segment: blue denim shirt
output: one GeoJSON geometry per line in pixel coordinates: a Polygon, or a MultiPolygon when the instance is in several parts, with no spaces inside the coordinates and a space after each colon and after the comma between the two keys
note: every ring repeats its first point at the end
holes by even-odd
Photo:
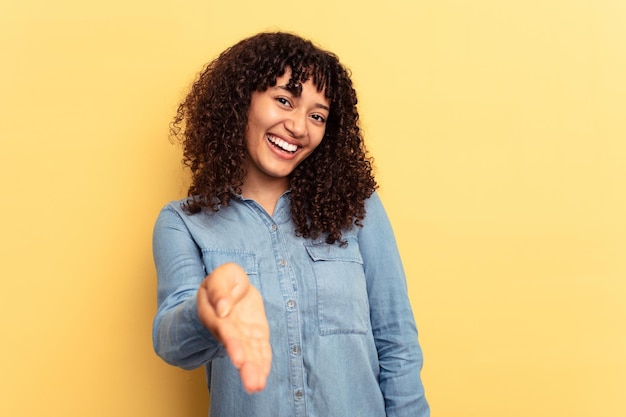
{"type": "Polygon", "coordinates": [[[323,239],[311,240],[296,236],[290,213],[290,201],[288,191],[279,200],[272,217],[254,200],[234,197],[229,206],[218,211],[188,215],[181,208],[181,202],[170,203],[161,212],[155,225],[153,247],[158,279],[158,311],[154,320],[153,337],[155,351],[168,363],[187,369],[206,366],[211,395],[210,416],[283,417],[422,417],[430,415],[420,376],[422,357],[402,266],[391,227],[378,195],[374,193],[367,201],[363,227],[356,227],[343,233],[348,245],[328,245],[323,239]],[[197,313],[196,294],[198,286],[208,273],[225,262],[235,262],[242,267],[262,294],[269,323],[273,362],[266,389],[250,396],[243,390],[237,370],[233,367],[223,348],[200,322],[197,313]]]}

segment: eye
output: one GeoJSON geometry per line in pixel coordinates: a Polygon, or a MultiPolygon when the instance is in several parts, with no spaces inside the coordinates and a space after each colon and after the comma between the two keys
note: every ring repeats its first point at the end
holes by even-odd
{"type": "Polygon", "coordinates": [[[276,101],[282,105],[288,107],[292,107],[292,105],[289,99],[283,96],[279,96],[275,98],[276,101]]]}
{"type": "Polygon", "coordinates": [[[323,115],[319,114],[312,114],[311,117],[314,120],[321,123],[325,123],[326,122],[326,118],[323,115]]]}

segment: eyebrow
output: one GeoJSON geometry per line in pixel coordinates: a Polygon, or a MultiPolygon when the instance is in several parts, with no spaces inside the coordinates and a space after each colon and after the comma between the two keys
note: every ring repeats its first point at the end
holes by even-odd
{"type": "Polygon", "coordinates": [[[329,112],[330,110],[330,108],[329,107],[325,105],[320,103],[316,103],[315,106],[316,107],[323,109],[329,112]]]}
{"type": "MultiPolygon", "coordinates": [[[[294,90],[289,88],[285,85],[279,85],[272,87],[275,89],[280,89],[284,90],[297,97],[300,97],[293,91],[294,90]]],[[[329,112],[330,110],[329,106],[325,105],[321,103],[315,103],[315,107],[323,109],[329,112]]]]}

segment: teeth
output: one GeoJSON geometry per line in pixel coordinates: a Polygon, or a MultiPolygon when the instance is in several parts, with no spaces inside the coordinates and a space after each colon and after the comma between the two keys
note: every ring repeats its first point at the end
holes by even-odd
{"type": "Polygon", "coordinates": [[[279,138],[269,135],[267,137],[269,141],[284,150],[288,152],[295,152],[298,148],[296,145],[290,144],[283,140],[279,138]]]}

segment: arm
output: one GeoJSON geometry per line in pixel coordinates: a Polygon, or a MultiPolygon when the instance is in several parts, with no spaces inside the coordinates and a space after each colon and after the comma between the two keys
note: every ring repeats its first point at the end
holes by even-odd
{"type": "Polygon", "coordinates": [[[158,217],[154,230],[153,247],[158,279],[158,308],[153,327],[153,341],[155,350],[166,362],[187,369],[198,367],[217,357],[229,356],[234,366],[239,370],[244,387],[249,392],[255,392],[264,388],[271,362],[271,350],[269,342],[269,330],[261,294],[250,283],[245,271],[236,264],[224,264],[216,268],[206,276],[200,251],[180,215],[170,208],[165,208],[158,217]]]}
{"type": "Polygon", "coordinates": [[[409,416],[414,417],[425,417],[430,415],[429,407],[426,401],[420,375],[423,361],[421,349],[418,342],[416,325],[408,297],[405,275],[390,223],[377,194],[373,194],[367,202],[367,214],[359,234],[359,244],[363,258],[368,288],[372,328],[378,352],[380,367],[380,386],[385,400],[387,417],[409,416]]]}
{"type": "Polygon", "coordinates": [[[153,235],[153,254],[158,278],[158,309],[153,324],[153,341],[155,352],[167,363],[187,369],[197,368],[217,357],[223,357],[225,353],[216,339],[202,324],[197,313],[197,290],[206,275],[199,249],[179,214],[170,207],[166,207],[161,211],[155,225],[153,235]]]}

